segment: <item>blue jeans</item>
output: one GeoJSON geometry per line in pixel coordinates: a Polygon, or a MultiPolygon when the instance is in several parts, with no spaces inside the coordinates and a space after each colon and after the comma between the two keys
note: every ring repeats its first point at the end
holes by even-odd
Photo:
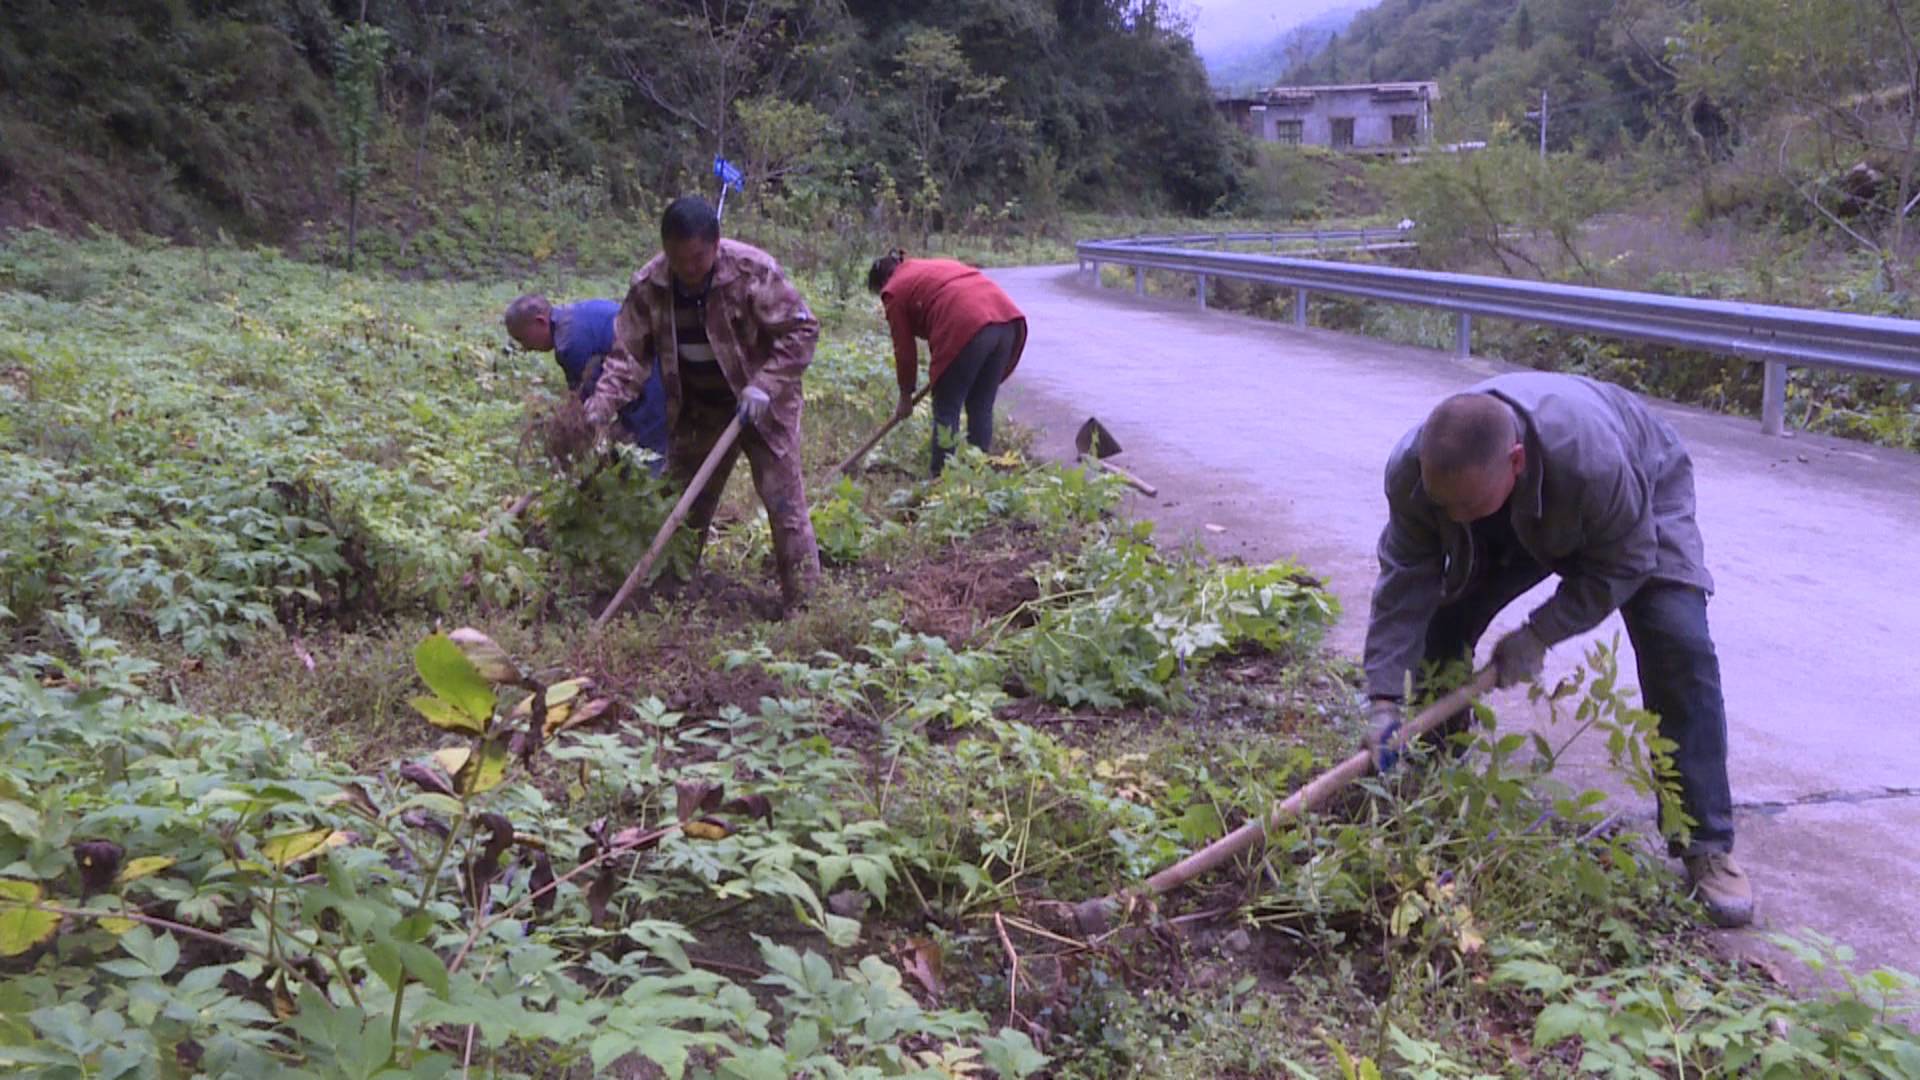
{"type": "MultiPolygon", "coordinates": [[[[1650,580],[1621,607],[1621,614],[1634,649],[1644,706],[1659,717],[1659,734],[1676,744],[1673,756],[1685,811],[1696,823],[1689,838],[1669,837],[1670,850],[1675,856],[1731,851],[1735,837],[1727,765],[1727,728],[1719,665],[1709,631],[1706,592],[1694,586],[1650,580]]],[[[1547,577],[1549,572],[1517,546],[1506,546],[1480,532],[1476,522],[1476,545],[1489,538],[1496,542],[1483,546],[1493,566],[1462,598],[1441,607],[1428,624],[1424,659],[1436,666],[1471,659],[1476,645],[1496,614],[1547,577]]],[[[1470,719],[1465,713],[1447,726],[1461,730],[1470,719]]]]}

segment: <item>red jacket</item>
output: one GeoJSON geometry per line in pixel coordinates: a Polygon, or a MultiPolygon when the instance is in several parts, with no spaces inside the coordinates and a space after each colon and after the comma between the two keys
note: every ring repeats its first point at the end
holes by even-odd
{"type": "Polygon", "coordinates": [[[1023,351],[1026,339],[1026,322],[1023,314],[1000,288],[978,270],[953,260],[914,258],[901,263],[882,290],[881,297],[894,342],[898,382],[904,393],[912,393],[917,385],[918,364],[916,339],[927,339],[931,355],[929,383],[937,383],[949,365],[980,330],[991,324],[1018,323],[1018,339],[1002,377],[1010,376],[1023,351]]]}

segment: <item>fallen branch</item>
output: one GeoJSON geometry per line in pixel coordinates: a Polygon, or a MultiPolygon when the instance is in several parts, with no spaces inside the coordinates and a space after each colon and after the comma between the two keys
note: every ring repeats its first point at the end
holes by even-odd
{"type": "Polygon", "coordinates": [[[1010,961],[1011,966],[1008,983],[1008,1025],[1012,1026],[1020,1015],[1017,1009],[1017,996],[1020,977],[1020,959],[1006,931],[1005,922],[1002,916],[996,912],[994,919],[997,933],[1010,961]]]}

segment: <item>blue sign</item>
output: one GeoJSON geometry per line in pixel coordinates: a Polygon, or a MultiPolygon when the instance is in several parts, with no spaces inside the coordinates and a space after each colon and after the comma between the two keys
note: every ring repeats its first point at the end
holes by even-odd
{"type": "Polygon", "coordinates": [[[735,190],[743,190],[744,180],[744,175],[738,168],[724,158],[716,156],[713,165],[714,176],[723,182],[723,190],[729,186],[735,190]]]}

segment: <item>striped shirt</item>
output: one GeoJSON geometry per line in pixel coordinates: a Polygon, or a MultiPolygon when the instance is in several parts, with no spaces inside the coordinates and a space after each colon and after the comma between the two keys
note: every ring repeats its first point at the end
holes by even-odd
{"type": "Polygon", "coordinates": [[[719,366],[706,326],[707,292],[691,297],[682,292],[677,283],[673,287],[673,325],[682,386],[689,397],[715,403],[733,401],[734,394],[719,366]]]}

